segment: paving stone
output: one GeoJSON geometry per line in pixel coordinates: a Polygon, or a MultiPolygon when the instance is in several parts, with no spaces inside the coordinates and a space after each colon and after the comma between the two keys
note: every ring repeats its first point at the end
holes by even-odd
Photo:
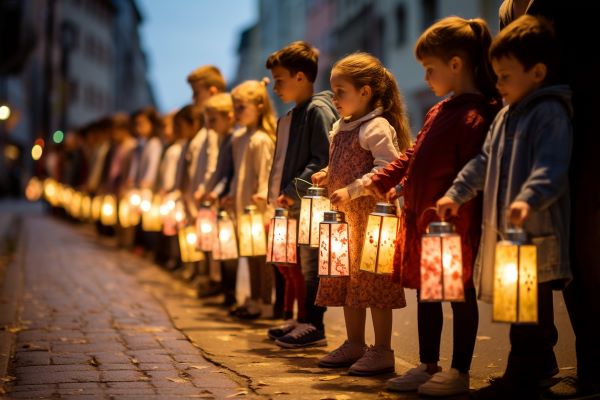
{"type": "Polygon", "coordinates": [[[114,370],[110,371],[101,371],[101,380],[104,382],[136,382],[148,379],[141,372],[134,370],[114,370]]]}

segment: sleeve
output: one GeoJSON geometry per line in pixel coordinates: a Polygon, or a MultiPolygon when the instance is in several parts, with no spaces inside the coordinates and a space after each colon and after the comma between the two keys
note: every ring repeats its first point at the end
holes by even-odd
{"type": "Polygon", "coordinates": [[[401,182],[405,175],[414,153],[414,145],[408,149],[395,160],[389,163],[371,176],[371,180],[381,193],[386,193],[401,182]]]}
{"type": "Polygon", "coordinates": [[[211,130],[207,131],[207,151],[206,172],[201,184],[199,186],[199,190],[204,191],[206,184],[211,180],[212,176],[216,173],[218,157],[219,157],[219,138],[217,133],[211,130]]]}
{"type": "Polygon", "coordinates": [[[253,141],[249,147],[249,159],[251,160],[253,168],[257,176],[257,181],[258,183],[255,194],[265,198],[266,200],[268,193],[268,185],[269,177],[274,151],[275,144],[266,134],[258,140],[253,141]]]}
{"type": "Polygon", "coordinates": [[[160,140],[155,137],[148,142],[149,149],[148,154],[148,161],[147,168],[142,177],[141,182],[142,187],[152,187],[156,179],[160,162],[162,151],[162,144],[160,140]]]}
{"type": "Polygon", "coordinates": [[[557,104],[546,113],[536,118],[539,122],[530,124],[536,128],[532,135],[533,163],[531,173],[522,186],[520,191],[515,200],[524,201],[534,210],[544,209],[556,200],[568,188],[568,172],[571,154],[572,142],[572,129],[570,120],[562,106],[557,104]]]}
{"type": "MultiPolygon", "coordinates": [[[[297,178],[310,182],[312,175],[327,166],[329,157],[329,133],[337,117],[333,111],[329,108],[324,106],[315,106],[308,111],[308,117],[307,125],[310,130],[309,137],[311,142],[308,144],[310,151],[310,159],[302,172],[297,177],[297,178]]],[[[282,188],[282,193],[291,198],[297,198],[297,194],[295,186],[295,180],[292,180],[286,187],[282,188]]]]}

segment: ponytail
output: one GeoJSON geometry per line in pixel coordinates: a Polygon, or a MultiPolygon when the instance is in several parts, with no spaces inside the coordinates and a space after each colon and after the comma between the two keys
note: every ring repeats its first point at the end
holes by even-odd
{"type": "Polygon", "coordinates": [[[387,68],[383,68],[385,84],[385,90],[381,97],[381,105],[383,109],[382,115],[390,124],[395,130],[398,144],[400,152],[405,152],[411,145],[411,135],[405,106],[395,78],[391,72],[387,68]]]}

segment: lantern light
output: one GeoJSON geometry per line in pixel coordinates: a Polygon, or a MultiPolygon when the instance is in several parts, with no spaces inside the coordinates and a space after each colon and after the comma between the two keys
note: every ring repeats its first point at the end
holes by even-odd
{"type": "Polygon", "coordinates": [[[398,230],[399,220],[395,213],[396,209],[394,205],[387,203],[377,203],[373,212],[369,214],[366,231],[365,239],[361,256],[360,269],[364,271],[373,272],[379,274],[391,274],[393,271],[393,261],[395,249],[395,242],[398,230]]]}
{"type": "Polygon", "coordinates": [[[307,245],[311,247],[319,247],[319,224],[324,218],[323,213],[331,208],[329,199],[325,197],[326,192],[324,188],[318,187],[310,187],[307,191],[307,195],[302,197],[301,202],[301,206],[298,237],[298,244],[303,245],[307,245]]]}
{"type": "Polygon", "coordinates": [[[204,258],[202,252],[196,249],[197,237],[194,226],[187,226],[187,227],[180,229],[178,233],[178,239],[180,250],[181,260],[184,262],[193,262],[200,261],[204,258]]]}
{"type": "Polygon", "coordinates": [[[44,188],[41,181],[37,177],[33,176],[28,182],[25,191],[25,195],[28,200],[34,202],[39,200],[44,192],[44,188]]]}
{"type": "Polygon", "coordinates": [[[184,204],[181,198],[181,194],[178,190],[174,192],[169,193],[165,199],[165,206],[164,210],[165,214],[163,220],[163,233],[167,236],[173,236],[177,234],[178,230],[182,228],[186,216],[184,204]]]}
{"type": "Polygon", "coordinates": [[[238,255],[237,242],[233,222],[226,211],[222,210],[217,215],[217,230],[216,228],[213,250],[213,256],[215,260],[221,260],[237,259],[238,255]]]}
{"type": "Polygon", "coordinates": [[[72,197],[71,201],[69,205],[69,210],[70,214],[73,218],[80,219],[81,215],[82,193],[78,191],[74,191],[72,197]]]}
{"type": "Polygon", "coordinates": [[[421,266],[420,268],[421,278],[420,301],[464,301],[464,289],[462,273],[462,258],[461,239],[459,235],[455,233],[453,224],[446,222],[431,222],[427,228],[427,232],[422,238],[421,266]]]}
{"type": "Polygon", "coordinates": [[[297,220],[288,217],[288,211],[282,208],[277,208],[269,226],[269,230],[267,246],[267,257],[266,261],[275,264],[279,264],[288,265],[297,263],[297,245],[296,238],[297,220]]]}
{"type": "Polygon", "coordinates": [[[264,226],[263,215],[257,211],[256,205],[245,206],[244,213],[239,218],[239,238],[240,256],[244,257],[251,256],[257,256],[266,255],[266,242],[264,226]]]}
{"type": "Polygon", "coordinates": [[[83,194],[81,205],[81,219],[85,221],[89,220],[91,217],[91,210],[92,200],[89,195],[85,194],[83,194]]]}
{"type": "Polygon", "coordinates": [[[217,214],[210,202],[203,202],[199,207],[196,223],[196,231],[198,239],[198,246],[201,251],[207,252],[212,251],[213,243],[215,236],[217,220],[217,214]]]}
{"type": "Polygon", "coordinates": [[[537,270],[537,249],[535,245],[527,243],[527,235],[521,228],[516,229],[508,229],[505,235],[506,239],[498,242],[496,246],[495,257],[493,295],[493,320],[497,322],[522,323],[538,323],[537,287],[538,283],[537,270]]]}
{"type": "Polygon", "coordinates": [[[101,218],[102,210],[103,196],[99,195],[95,195],[92,200],[91,211],[91,216],[94,222],[95,221],[99,221],[101,218]]]}
{"type": "Polygon", "coordinates": [[[350,273],[349,250],[349,244],[348,225],[345,221],[345,217],[342,212],[334,211],[325,211],[323,220],[319,225],[319,256],[318,261],[319,275],[325,277],[348,277],[350,273]]]}
{"type": "Polygon", "coordinates": [[[102,201],[101,214],[100,219],[102,224],[106,226],[114,226],[117,222],[116,197],[113,195],[105,195],[102,201]]]}
{"type": "Polygon", "coordinates": [[[149,211],[144,211],[142,215],[142,229],[147,232],[160,232],[162,229],[162,219],[160,209],[163,203],[163,199],[159,194],[154,195],[149,211]]]}

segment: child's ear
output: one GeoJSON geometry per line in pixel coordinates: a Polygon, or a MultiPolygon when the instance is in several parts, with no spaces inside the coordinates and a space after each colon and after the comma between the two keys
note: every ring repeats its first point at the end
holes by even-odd
{"type": "Polygon", "coordinates": [[[372,94],[372,88],[368,85],[364,85],[360,90],[360,95],[363,96],[370,97],[372,94]]]}
{"type": "Polygon", "coordinates": [[[460,57],[456,56],[455,56],[451,58],[448,64],[451,70],[451,71],[455,73],[460,71],[462,69],[463,65],[463,61],[460,57]]]}
{"type": "Polygon", "coordinates": [[[538,63],[531,67],[533,79],[538,83],[544,82],[546,78],[547,72],[547,66],[543,63],[538,63]]]}
{"type": "Polygon", "coordinates": [[[306,78],[305,74],[301,71],[300,71],[296,73],[296,79],[299,83],[300,82],[307,79],[306,78]]]}
{"type": "Polygon", "coordinates": [[[219,91],[216,86],[210,86],[208,90],[211,95],[211,96],[217,94],[219,91]]]}

